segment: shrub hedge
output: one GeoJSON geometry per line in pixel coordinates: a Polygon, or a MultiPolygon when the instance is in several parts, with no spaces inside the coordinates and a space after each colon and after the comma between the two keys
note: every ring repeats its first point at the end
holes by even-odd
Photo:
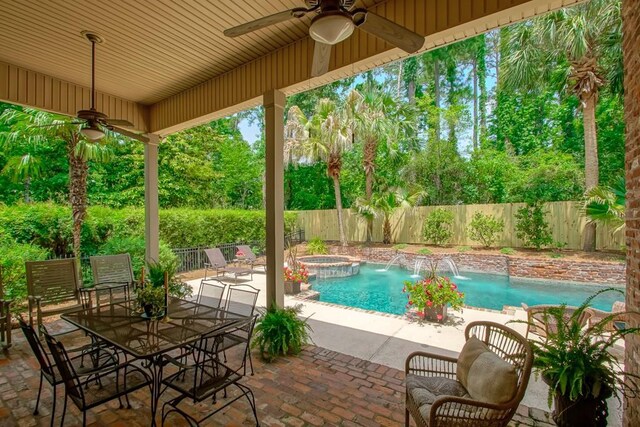
{"type": "MultiPolygon", "coordinates": [[[[199,210],[183,208],[160,210],[160,239],[171,248],[202,246],[209,246],[242,241],[265,241],[265,211],[221,210],[199,210]]],[[[72,225],[70,208],[50,203],[35,204],[0,207],[0,223],[7,234],[18,243],[32,244],[46,249],[56,256],[65,256],[71,254],[72,242],[72,225]]],[[[101,248],[110,239],[116,237],[144,237],[144,210],[139,208],[114,209],[102,207],[90,207],[82,231],[83,255],[91,255],[102,252],[101,248]]],[[[296,219],[296,214],[288,211],[285,215],[285,229],[288,233],[293,229],[296,219]]]]}
{"type": "MultiPolygon", "coordinates": [[[[19,302],[26,297],[25,260],[43,260],[52,256],[63,257],[72,254],[72,221],[70,208],[52,203],[39,203],[30,205],[0,206],[0,263],[3,267],[4,284],[6,296],[19,302]]],[[[168,262],[176,257],[170,249],[200,246],[215,246],[223,243],[265,241],[265,211],[170,209],[160,211],[160,262],[168,262]]],[[[130,253],[135,274],[138,275],[143,264],[145,248],[144,237],[144,210],[139,208],[114,209],[102,207],[90,207],[82,231],[82,241],[83,257],[100,254],[130,253]]],[[[285,213],[285,231],[289,232],[295,227],[296,213],[285,213]]],[[[85,284],[92,281],[88,266],[84,262],[82,274],[85,284]]]]}

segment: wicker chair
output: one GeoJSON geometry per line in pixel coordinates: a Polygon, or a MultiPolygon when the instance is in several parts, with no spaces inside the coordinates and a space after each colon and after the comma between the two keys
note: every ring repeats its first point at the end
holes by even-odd
{"type": "Polygon", "coordinates": [[[12,341],[11,336],[11,319],[10,306],[12,302],[11,300],[5,298],[4,294],[3,281],[3,275],[2,266],[0,266],[0,349],[12,347],[11,346],[12,341]]]}
{"type": "Polygon", "coordinates": [[[589,306],[586,310],[589,315],[587,321],[588,326],[592,326],[610,317],[610,320],[604,324],[603,332],[608,333],[616,332],[615,323],[618,322],[626,322],[628,319],[628,314],[625,309],[625,304],[617,301],[613,304],[611,312],[600,310],[589,306]]]}
{"type": "MultiPolygon", "coordinates": [[[[34,319],[37,324],[37,328],[40,333],[43,318],[62,314],[67,311],[83,308],[79,290],[80,286],[75,258],[68,259],[26,262],[28,301],[28,312],[29,324],[34,328],[34,319]]],[[[54,328],[58,334],[78,330],[70,326],[67,321],[58,322],[60,327],[54,328]]]]}
{"type": "MultiPolygon", "coordinates": [[[[554,308],[561,307],[558,305],[541,305],[529,306],[524,303],[521,304],[527,315],[527,330],[525,336],[528,337],[529,333],[537,335],[544,338],[548,335],[548,333],[557,331],[557,326],[553,317],[545,314],[549,308],[554,308]]],[[[563,315],[564,319],[569,319],[578,308],[573,306],[566,306],[563,315]]],[[[584,326],[588,323],[591,312],[586,309],[581,316],[580,320],[580,324],[584,326]]]]}
{"type": "Polygon", "coordinates": [[[500,359],[515,368],[514,381],[515,387],[513,397],[502,403],[490,403],[477,398],[473,398],[458,380],[459,359],[425,352],[416,352],[409,355],[405,363],[406,383],[406,399],[405,426],[409,426],[410,415],[418,426],[441,427],[480,427],[485,426],[496,427],[507,426],[517,409],[525,393],[531,372],[533,360],[532,348],[525,338],[511,329],[503,325],[491,322],[472,322],[466,327],[465,334],[467,342],[473,335],[500,359]]]}

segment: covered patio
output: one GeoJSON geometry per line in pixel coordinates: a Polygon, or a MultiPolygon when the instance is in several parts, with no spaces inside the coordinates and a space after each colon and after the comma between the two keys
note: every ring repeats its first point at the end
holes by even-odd
{"type": "MultiPolygon", "coordinates": [[[[265,2],[236,1],[156,2],[149,0],[134,2],[65,1],[37,2],[18,0],[4,4],[0,12],[0,100],[71,116],[91,106],[90,45],[80,32],[90,30],[105,39],[98,47],[96,63],[96,109],[110,117],[129,121],[145,148],[145,234],[147,259],[157,259],[159,248],[158,185],[158,145],[166,135],[259,105],[264,107],[266,146],[266,301],[284,305],[282,266],[284,261],[283,158],[284,135],[283,118],[286,97],[405,57],[409,54],[360,29],[331,49],[328,72],[313,78],[313,42],[308,34],[310,16],[283,22],[238,38],[225,37],[222,30],[303,4],[293,0],[265,2]]],[[[355,359],[343,360],[342,356],[311,347],[301,358],[262,368],[265,374],[252,380],[259,401],[269,404],[275,393],[281,393],[263,421],[270,425],[284,425],[284,417],[293,419],[290,425],[380,425],[396,425],[402,423],[403,390],[398,372],[355,359]],[[320,406],[312,412],[294,406],[296,393],[336,393],[335,400],[347,404],[340,413],[320,406]],[[337,391],[323,377],[323,369],[339,372],[370,384],[337,391]],[[356,402],[367,397],[363,387],[376,388],[389,399],[364,408],[356,402]],[[368,414],[345,415],[356,408],[368,414]],[[326,411],[325,419],[313,418],[326,411]]],[[[364,7],[425,37],[421,52],[579,2],[574,0],[359,0],[356,6],[364,7]]],[[[640,78],[636,72],[640,67],[640,0],[624,0],[625,110],[627,129],[627,308],[640,308],[640,78]]],[[[19,377],[31,382],[26,368],[32,361],[19,351],[4,362],[0,387],[19,377]]],[[[640,337],[630,337],[626,346],[626,367],[631,373],[640,373],[640,337]]],[[[640,399],[625,401],[624,424],[631,427],[640,424],[640,399]]],[[[108,409],[97,416],[100,423],[119,425],[108,409]]],[[[46,421],[25,415],[24,420],[12,418],[19,425],[36,425],[46,421]]],[[[128,425],[146,425],[145,419],[121,420],[128,425]]],[[[2,393],[21,395],[24,390],[12,386],[2,393]]],[[[242,423],[242,414],[230,415],[228,422],[242,423]]]]}

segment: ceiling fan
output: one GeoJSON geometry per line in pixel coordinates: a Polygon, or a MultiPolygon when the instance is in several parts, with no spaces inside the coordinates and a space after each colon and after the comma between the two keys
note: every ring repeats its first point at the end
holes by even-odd
{"type": "Polygon", "coordinates": [[[96,95],[95,84],[95,57],[96,45],[104,42],[103,38],[97,34],[89,31],[82,31],[81,33],[91,44],[91,95],[90,108],[87,110],[81,110],[77,112],[77,117],[78,121],[71,122],[71,124],[80,124],[85,125],[79,130],[89,141],[97,141],[101,139],[105,136],[104,128],[132,138],[145,142],[150,141],[147,137],[123,128],[120,126],[129,127],[133,127],[132,123],[126,120],[120,119],[111,119],[105,114],[99,111],[95,107],[95,99],[96,95]]]}
{"type": "Polygon", "coordinates": [[[424,45],[424,37],[406,28],[363,8],[354,8],[355,0],[305,0],[306,7],[295,8],[268,16],[228,29],[223,32],[225,36],[232,37],[240,36],[292,18],[301,18],[310,13],[315,13],[309,28],[309,35],[315,42],[311,76],[316,77],[328,72],[331,50],[331,46],[336,44],[348,38],[357,27],[368,33],[372,34],[409,53],[417,52],[424,45]]]}

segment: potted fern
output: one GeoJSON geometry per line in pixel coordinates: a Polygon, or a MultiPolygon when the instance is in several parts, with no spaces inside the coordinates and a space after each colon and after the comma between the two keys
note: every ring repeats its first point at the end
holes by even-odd
{"type": "Polygon", "coordinates": [[[606,399],[614,395],[619,398],[619,393],[635,395],[638,390],[637,376],[626,373],[626,383],[621,374],[624,369],[613,354],[609,351],[618,339],[622,339],[625,335],[638,332],[637,328],[619,329],[609,333],[611,322],[630,312],[615,313],[585,327],[583,318],[589,315],[589,308],[594,298],[604,292],[623,292],[612,288],[600,291],[585,300],[580,307],[570,314],[565,305],[547,308],[543,314],[543,322],[558,325],[548,332],[545,341],[531,340],[534,351],[534,369],[549,386],[549,407],[554,402],[553,418],[557,425],[562,427],[579,426],[606,426],[607,408],[606,399]]]}
{"type": "Polygon", "coordinates": [[[264,360],[271,362],[279,356],[295,355],[299,353],[310,341],[309,333],[311,329],[306,319],[300,319],[301,305],[297,305],[293,307],[278,308],[275,304],[268,309],[262,312],[254,331],[254,337],[252,343],[252,347],[259,349],[260,354],[264,360]]]}

